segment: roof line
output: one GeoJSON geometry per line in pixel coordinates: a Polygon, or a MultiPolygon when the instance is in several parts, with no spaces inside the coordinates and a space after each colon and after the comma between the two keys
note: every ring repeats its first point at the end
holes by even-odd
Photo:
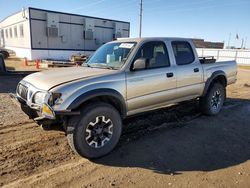
{"type": "Polygon", "coordinates": [[[41,11],[48,12],[62,14],[74,16],[77,16],[90,18],[99,19],[103,20],[112,21],[124,23],[130,24],[130,22],[116,20],[104,18],[98,17],[89,16],[77,14],[63,12],[57,11],[48,10],[44,9],[29,7],[27,8],[30,8],[28,9],[41,11]]]}
{"type": "MultiPolygon", "coordinates": [[[[26,8],[32,10],[44,11],[45,12],[56,13],[61,14],[74,16],[78,16],[88,18],[99,19],[108,21],[112,21],[116,22],[125,23],[130,25],[130,22],[116,20],[104,18],[98,17],[89,16],[77,14],[62,12],[59,11],[55,11],[43,9],[31,7],[26,8]]],[[[12,16],[21,12],[22,12],[22,10],[14,13],[13,13],[10,15],[1,20],[0,23],[7,19],[8,18],[12,16]]]]}
{"type": "Polygon", "coordinates": [[[22,11],[18,11],[13,13],[8,16],[7,16],[0,21],[0,23],[7,19],[8,18],[21,12],[23,11],[21,10],[22,11]]]}

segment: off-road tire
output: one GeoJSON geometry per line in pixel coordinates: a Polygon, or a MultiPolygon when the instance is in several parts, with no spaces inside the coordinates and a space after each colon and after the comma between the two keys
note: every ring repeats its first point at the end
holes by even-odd
{"type": "Polygon", "coordinates": [[[202,113],[206,115],[212,115],[210,116],[216,115],[219,113],[222,107],[226,97],[226,90],[225,88],[222,84],[218,83],[214,83],[209,89],[205,96],[200,98],[200,108],[202,113]],[[216,103],[215,97],[216,99],[218,94],[219,96],[217,103],[218,102],[217,106],[216,103]]]}
{"type": "MultiPolygon", "coordinates": [[[[69,124],[67,127],[67,134],[68,142],[73,151],[82,156],[90,159],[102,157],[112,151],[117,144],[119,140],[122,130],[122,122],[121,117],[118,111],[111,105],[104,103],[99,103],[91,104],[81,110],[81,114],[80,117],[73,117],[69,120],[69,124]],[[93,134],[88,133],[90,124],[100,119],[102,120],[103,116],[105,121],[110,121],[108,126],[108,130],[112,129],[112,135],[109,141],[105,141],[106,143],[102,146],[98,148],[94,146],[88,143],[88,136],[93,134]]],[[[103,122],[99,123],[98,121],[97,126],[104,123],[103,122]]],[[[101,137],[103,138],[104,133],[101,137]]]]}

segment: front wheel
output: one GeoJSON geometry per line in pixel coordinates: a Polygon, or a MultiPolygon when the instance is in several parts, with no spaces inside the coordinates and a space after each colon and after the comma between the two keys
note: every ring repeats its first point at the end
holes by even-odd
{"type": "Polygon", "coordinates": [[[219,113],[224,103],[226,94],[225,88],[222,84],[218,83],[214,83],[212,87],[208,90],[208,92],[205,96],[200,99],[200,107],[202,112],[207,115],[215,115],[219,113]]]}
{"type": "Polygon", "coordinates": [[[109,153],[117,144],[119,140],[122,130],[122,122],[121,117],[117,110],[112,106],[108,104],[102,103],[94,104],[88,106],[81,112],[82,116],[78,122],[74,125],[73,130],[67,134],[68,142],[72,149],[80,155],[87,158],[96,158],[101,157],[109,153]]]}

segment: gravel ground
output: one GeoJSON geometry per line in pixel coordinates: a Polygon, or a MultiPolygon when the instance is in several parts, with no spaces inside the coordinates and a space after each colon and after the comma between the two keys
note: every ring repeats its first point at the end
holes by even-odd
{"type": "Polygon", "coordinates": [[[7,127],[13,126],[24,123],[28,122],[32,122],[28,118],[21,110],[17,108],[16,104],[15,104],[10,100],[9,93],[14,93],[17,83],[24,77],[20,76],[0,76],[0,81],[1,79],[0,85],[1,89],[0,90],[0,129],[7,127]]]}
{"type": "Polygon", "coordinates": [[[5,60],[6,69],[10,71],[37,71],[36,67],[35,66],[35,62],[33,61],[34,62],[30,62],[29,61],[28,66],[24,66],[24,60],[20,58],[18,58],[14,56],[10,56],[9,58],[5,60]]]}
{"type": "Polygon", "coordinates": [[[250,75],[250,70],[239,69],[237,84],[228,87],[227,93],[228,98],[219,116],[209,117],[201,115],[197,109],[195,102],[187,103],[174,107],[153,112],[124,121],[124,131],[120,142],[114,151],[107,156],[97,160],[90,161],[76,155],[70,150],[64,133],[56,130],[44,131],[36,124],[25,116],[10,99],[9,93],[15,91],[15,86],[22,77],[8,77],[0,76],[0,186],[7,187],[133,187],[244,187],[250,188],[250,75]]]}

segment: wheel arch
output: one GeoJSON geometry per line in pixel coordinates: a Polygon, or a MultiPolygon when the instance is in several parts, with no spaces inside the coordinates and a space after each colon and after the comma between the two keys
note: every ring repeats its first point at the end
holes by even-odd
{"type": "Polygon", "coordinates": [[[225,88],[227,85],[227,79],[226,75],[224,71],[214,71],[216,72],[212,73],[211,77],[206,81],[205,86],[203,93],[202,97],[203,95],[204,97],[207,93],[209,89],[214,83],[218,82],[224,86],[225,88]]]}
{"type": "Polygon", "coordinates": [[[94,89],[96,90],[89,91],[79,96],[68,106],[67,110],[75,110],[81,107],[93,102],[103,102],[107,103],[111,105],[116,109],[117,109],[120,114],[122,118],[125,118],[127,114],[127,107],[125,101],[123,97],[118,91],[111,89],[94,89]]]}

